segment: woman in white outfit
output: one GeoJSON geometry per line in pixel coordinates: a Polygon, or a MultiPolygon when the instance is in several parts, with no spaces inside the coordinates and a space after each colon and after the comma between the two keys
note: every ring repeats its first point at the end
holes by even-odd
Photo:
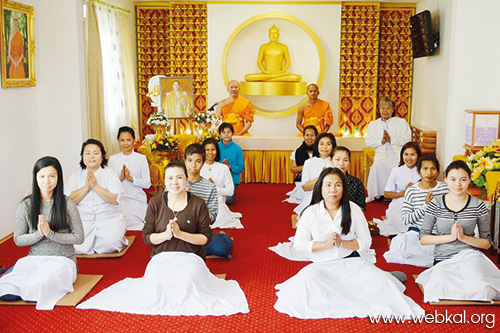
{"type": "Polygon", "coordinates": [[[405,190],[421,179],[416,167],[417,162],[421,155],[420,147],[415,142],[407,142],[401,150],[399,166],[393,168],[390,173],[387,183],[384,190],[384,198],[392,199],[386,212],[386,219],[378,224],[380,234],[386,236],[406,232],[408,227],[401,221],[401,207],[403,206],[405,190]]]}
{"type": "Polygon", "coordinates": [[[379,110],[380,118],[373,121],[368,124],[365,140],[366,146],[375,149],[374,162],[370,169],[367,185],[367,193],[368,191],[367,203],[382,196],[391,170],[397,165],[400,152],[402,145],[411,140],[411,130],[406,120],[396,117],[396,110],[394,102],[387,98],[383,98],[379,103],[379,110]]]}
{"type": "Polygon", "coordinates": [[[234,192],[234,185],[230,171],[227,165],[220,163],[220,153],[217,139],[209,138],[203,141],[203,146],[205,150],[205,162],[200,172],[200,175],[216,185],[218,197],[218,211],[216,220],[211,227],[214,228],[244,228],[240,221],[242,214],[231,212],[226,203],[226,197],[231,196],[234,192]]]}
{"type": "Polygon", "coordinates": [[[123,190],[123,194],[119,204],[123,212],[127,226],[127,230],[142,230],[147,207],[147,198],[144,189],[148,189],[151,185],[149,166],[145,156],[134,151],[135,132],[131,127],[123,126],[118,131],[117,137],[121,152],[110,157],[108,165],[116,171],[122,184],[123,190]]]}
{"type": "Polygon", "coordinates": [[[348,200],[344,173],[336,168],[328,168],[322,171],[314,188],[311,204],[303,212],[296,232],[294,246],[297,250],[309,252],[313,263],[300,270],[295,276],[276,286],[278,299],[274,306],[276,310],[294,317],[306,319],[363,317],[372,316],[394,316],[421,316],[425,312],[415,302],[403,294],[405,286],[390,274],[381,270],[363,258],[365,252],[371,247],[371,238],[367,222],[360,207],[348,200]]]}
{"type": "Polygon", "coordinates": [[[228,281],[218,278],[211,273],[204,262],[205,252],[203,246],[211,241],[213,234],[210,228],[210,218],[208,209],[204,200],[186,191],[187,179],[187,170],[182,162],[173,161],[165,168],[165,179],[166,191],[154,197],[149,202],[143,234],[143,241],[152,247],[152,257],[147,266],[143,278],[127,278],[115,284],[78,306],[79,309],[96,309],[138,314],[165,315],[226,315],[249,312],[247,301],[243,292],[236,281],[228,281]]]}
{"type": "Polygon", "coordinates": [[[89,139],[82,144],[80,164],[81,170],[74,172],[70,177],[65,187],[65,192],[77,205],[82,221],[85,233],[85,240],[83,244],[75,246],[76,253],[84,254],[120,252],[128,243],[125,235],[126,229],[126,223],[121,209],[118,204],[123,191],[121,183],[117,174],[112,168],[107,167],[107,159],[104,147],[100,141],[93,139],[89,139]]]}
{"type": "Polygon", "coordinates": [[[336,140],[332,133],[320,133],[317,137],[313,147],[313,157],[307,160],[304,164],[302,175],[302,189],[304,190],[305,194],[299,205],[294,210],[295,214],[299,214],[310,204],[313,188],[316,183],[321,172],[326,168],[334,166],[332,163],[333,151],[336,146],[336,140]]]}
{"type": "Polygon", "coordinates": [[[64,190],[62,169],[58,160],[54,157],[46,156],[36,161],[33,171],[32,193],[21,201],[17,209],[14,230],[14,240],[17,246],[31,246],[28,256],[18,260],[11,272],[4,275],[0,279],[0,299],[7,301],[23,300],[28,301],[37,301],[37,310],[51,310],[55,305],[65,294],[73,291],[73,284],[76,280],[77,272],[74,244],[81,244],[84,239],[84,233],[77,207],[71,199],[64,195],[64,190]]]}

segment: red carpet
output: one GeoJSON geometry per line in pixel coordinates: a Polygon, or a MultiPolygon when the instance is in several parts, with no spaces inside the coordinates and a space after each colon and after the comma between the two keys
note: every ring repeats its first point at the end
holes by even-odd
{"type": "MultiPolygon", "coordinates": [[[[234,239],[233,260],[207,259],[207,265],[214,274],[226,273],[228,279],[237,280],[245,293],[250,307],[250,314],[221,317],[177,317],[134,315],[92,310],[78,310],[74,308],[57,307],[52,311],[37,311],[34,306],[0,306],[0,332],[200,332],[351,332],[384,331],[388,330],[392,332],[437,331],[472,332],[486,329],[487,322],[472,324],[415,324],[407,322],[403,324],[370,324],[368,319],[301,320],[289,317],[274,310],[273,306],[276,300],[274,286],[293,276],[308,263],[288,261],[267,249],[295,234],[290,219],[294,205],[282,202],[287,191],[291,190],[292,185],[242,184],[238,189],[237,201],[230,209],[243,214],[242,222],[246,229],[225,231],[234,239]]],[[[130,232],[138,238],[122,259],[82,259],[78,261],[80,274],[104,274],[103,278],[89,296],[94,295],[105,288],[127,277],[142,277],[150,255],[150,248],[143,243],[141,232],[130,232]]],[[[382,255],[387,249],[387,237],[375,236],[372,247],[377,251],[377,266],[385,270],[402,270],[410,277],[405,284],[407,288],[406,294],[411,297],[429,313],[447,314],[463,314],[464,309],[468,318],[477,319],[483,314],[492,314],[500,318],[500,308],[484,306],[470,307],[440,307],[423,304],[423,296],[411,276],[424,270],[416,267],[386,263],[382,255]]],[[[10,267],[19,258],[27,254],[28,248],[17,248],[10,239],[0,246],[0,264],[10,267]]],[[[386,203],[375,202],[368,205],[366,214],[368,219],[385,215],[386,203]]]]}

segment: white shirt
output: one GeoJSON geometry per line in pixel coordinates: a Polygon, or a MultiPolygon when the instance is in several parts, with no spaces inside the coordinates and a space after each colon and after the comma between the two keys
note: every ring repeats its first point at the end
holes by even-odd
{"type": "Polygon", "coordinates": [[[123,199],[135,200],[147,204],[147,197],[143,190],[144,189],[148,189],[151,185],[149,166],[145,155],[134,152],[128,155],[126,155],[121,152],[110,157],[108,165],[115,170],[118,175],[120,175],[124,164],[129,171],[130,175],[134,180],[131,182],[125,179],[122,181],[123,191],[123,199]]]}
{"type": "Polygon", "coordinates": [[[398,167],[394,167],[391,171],[386,185],[384,191],[389,192],[405,192],[407,185],[410,183],[414,184],[418,182],[421,178],[417,170],[416,166],[411,169],[404,164],[398,167]]]}
{"type": "Polygon", "coordinates": [[[206,163],[205,162],[199,174],[204,178],[208,180],[212,178],[217,189],[217,193],[219,197],[231,196],[234,192],[234,185],[231,173],[228,166],[224,164],[218,162],[214,162],[211,166],[206,163]]]}
{"type": "Polygon", "coordinates": [[[302,175],[302,185],[303,185],[312,180],[319,177],[324,168],[333,167],[332,163],[332,159],[330,157],[324,158],[317,157],[313,157],[305,161],[303,168],[302,175]]]}
{"type": "Polygon", "coordinates": [[[371,237],[367,221],[360,207],[350,201],[351,217],[351,227],[348,234],[342,234],[342,229],[341,225],[342,219],[342,208],[339,209],[334,219],[331,218],[325,207],[324,200],[306,209],[301,216],[295,236],[294,245],[295,250],[309,252],[309,258],[314,262],[326,261],[344,258],[354,251],[335,247],[325,250],[316,252],[312,252],[313,242],[321,242],[326,240],[333,232],[338,233],[343,241],[347,241],[356,239],[359,245],[358,253],[369,249],[371,245],[371,237]]]}
{"type": "Polygon", "coordinates": [[[375,153],[374,160],[376,161],[384,159],[387,155],[387,144],[382,145],[382,141],[384,130],[384,125],[386,125],[388,130],[389,135],[392,139],[390,144],[396,155],[399,155],[402,146],[411,140],[411,131],[409,126],[405,119],[396,117],[392,117],[388,124],[384,124],[382,117],[370,122],[367,127],[367,133],[365,138],[365,142],[367,147],[375,148],[375,153]]]}
{"type": "MultiPolygon", "coordinates": [[[[90,189],[86,195],[77,205],[82,221],[110,220],[123,219],[123,214],[121,209],[118,205],[110,204],[103,200],[94,190],[90,189]]],[[[108,167],[102,168],[100,167],[94,174],[99,186],[118,196],[116,200],[119,202],[123,192],[122,186],[118,176],[112,168],[108,167]]],[[[74,191],[81,188],[85,185],[87,176],[87,169],[81,169],[73,173],[65,184],[65,194],[69,196],[74,191]]]]}

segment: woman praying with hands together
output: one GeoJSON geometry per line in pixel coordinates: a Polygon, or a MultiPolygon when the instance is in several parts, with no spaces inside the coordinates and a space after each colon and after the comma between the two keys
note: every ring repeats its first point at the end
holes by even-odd
{"type": "Polygon", "coordinates": [[[125,237],[126,225],[122,211],[118,204],[122,194],[122,185],[116,172],[111,168],[107,167],[107,159],[104,147],[100,141],[93,139],[89,139],[82,144],[80,170],[73,173],[66,184],[65,191],[77,205],[82,221],[85,233],[85,239],[84,243],[75,247],[76,252],[84,254],[120,252],[128,243],[125,237]]]}

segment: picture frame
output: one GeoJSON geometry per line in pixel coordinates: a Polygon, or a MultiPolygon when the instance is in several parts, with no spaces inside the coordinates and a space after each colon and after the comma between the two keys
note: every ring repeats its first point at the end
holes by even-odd
{"type": "Polygon", "coordinates": [[[0,47],[1,53],[0,58],[1,66],[2,88],[21,87],[29,87],[36,86],[35,65],[35,49],[34,26],[34,7],[7,0],[1,0],[2,4],[0,12],[0,28],[1,34],[0,47]]]}
{"type": "Polygon", "coordinates": [[[160,77],[160,90],[161,104],[160,106],[163,113],[167,118],[171,119],[194,118],[193,78],[189,77],[160,77]]]}

